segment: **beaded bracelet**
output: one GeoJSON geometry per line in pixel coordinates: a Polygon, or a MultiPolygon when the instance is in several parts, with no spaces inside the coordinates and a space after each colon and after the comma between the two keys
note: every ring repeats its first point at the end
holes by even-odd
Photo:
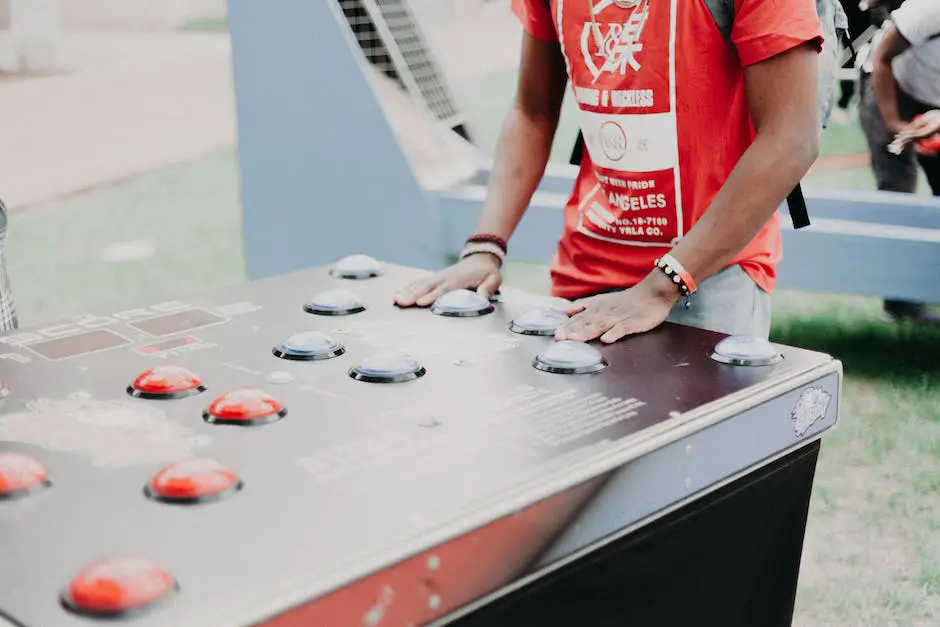
{"type": "Polygon", "coordinates": [[[665,254],[660,258],[655,260],[655,266],[663,272],[676,285],[680,292],[685,298],[685,304],[686,308],[691,308],[691,298],[697,290],[697,286],[690,274],[685,269],[682,264],[669,254],[665,254]]]}

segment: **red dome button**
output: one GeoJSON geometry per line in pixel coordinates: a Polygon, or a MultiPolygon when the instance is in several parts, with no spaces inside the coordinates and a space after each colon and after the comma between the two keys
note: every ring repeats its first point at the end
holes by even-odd
{"type": "Polygon", "coordinates": [[[43,465],[33,458],[21,453],[10,451],[0,452],[0,500],[17,498],[22,497],[51,485],[47,472],[43,465]]]}
{"type": "Polygon", "coordinates": [[[112,556],[93,563],[85,568],[71,581],[62,595],[63,604],[74,612],[87,615],[114,617],[141,610],[165,598],[176,589],[177,585],[173,576],[149,559],[131,556],[112,556]]]}
{"type": "Polygon", "coordinates": [[[150,369],[139,375],[127,389],[128,394],[135,397],[151,399],[172,399],[181,398],[201,393],[206,389],[201,380],[197,375],[184,367],[171,365],[164,365],[150,369]]]}
{"type": "Polygon", "coordinates": [[[242,487],[242,482],[234,472],[212,459],[193,459],[178,462],[168,465],[156,474],[145,488],[145,492],[148,497],[162,502],[194,504],[218,500],[233,494],[242,487]]]}
{"type": "Polygon", "coordinates": [[[278,401],[264,391],[251,388],[243,388],[231,391],[216,399],[203,414],[204,419],[208,422],[215,424],[225,424],[245,426],[251,426],[272,423],[287,415],[287,409],[281,405],[278,401]]]}

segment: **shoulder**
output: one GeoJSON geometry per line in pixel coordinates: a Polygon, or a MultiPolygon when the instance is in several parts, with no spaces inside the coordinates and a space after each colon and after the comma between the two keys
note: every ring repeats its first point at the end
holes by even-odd
{"type": "Polygon", "coordinates": [[[940,0],[908,0],[891,13],[891,18],[896,28],[912,46],[923,44],[940,33],[940,0]]]}
{"type": "Polygon", "coordinates": [[[552,13],[552,5],[550,0],[511,0],[511,8],[521,23],[524,29],[532,36],[539,39],[550,41],[557,39],[552,13]]]}
{"type": "Polygon", "coordinates": [[[823,38],[822,23],[817,13],[816,0],[734,0],[735,8],[734,23],[731,32],[731,37],[744,66],[759,62],[808,42],[816,42],[817,49],[821,49],[823,38]]]}

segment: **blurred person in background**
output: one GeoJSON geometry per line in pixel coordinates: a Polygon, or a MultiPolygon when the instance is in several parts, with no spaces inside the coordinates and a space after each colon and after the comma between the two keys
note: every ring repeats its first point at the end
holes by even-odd
{"type": "Polygon", "coordinates": [[[861,0],[860,7],[868,12],[869,17],[873,25],[880,28],[889,18],[891,13],[903,4],[906,0],[861,0]]]}
{"type": "MultiPolygon", "coordinates": [[[[923,126],[928,129],[933,115],[914,121],[916,117],[940,108],[940,0],[905,0],[900,7],[887,14],[890,3],[872,3],[872,19],[887,18],[872,45],[870,55],[862,67],[859,110],[860,121],[867,139],[873,170],[879,190],[913,193],[917,190],[918,164],[925,174],[933,194],[940,197],[940,156],[916,149],[913,141],[902,139],[923,126]]],[[[924,304],[886,299],[884,306],[886,312],[894,318],[933,323],[940,322],[940,317],[924,304]]]]}
{"type": "MultiPolygon", "coordinates": [[[[869,14],[870,6],[868,0],[839,0],[848,19],[848,42],[856,42],[872,25],[872,19],[869,14]]],[[[840,80],[840,95],[832,114],[832,120],[841,124],[849,123],[849,119],[847,110],[856,92],[857,78],[845,79],[840,80]]],[[[851,70],[856,65],[857,50],[851,49],[852,54],[843,65],[843,69],[851,70]]]]}
{"type": "Polygon", "coordinates": [[[2,200],[0,200],[0,334],[16,329],[18,325],[18,321],[9,281],[4,250],[4,246],[7,229],[8,215],[7,209],[2,200]]]}

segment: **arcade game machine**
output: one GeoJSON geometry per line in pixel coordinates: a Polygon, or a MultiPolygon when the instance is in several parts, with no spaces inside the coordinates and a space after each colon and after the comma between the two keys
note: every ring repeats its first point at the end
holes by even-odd
{"type": "MultiPolygon", "coordinates": [[[[339,228],[351,217],[324,207],[330,195],[310,192],[366,157],[336,144],[319,144],[331,157],[307,162],[314,125],[301,124],[312,103],[327,104],[335,92],[298,81],[309,100],[283,100],[288,75],[271,78],[265,63],[292,46],[302,60],[310,39],[299,35],[316,23],[320,45],[338,45],[328,64],[339,73],[357,67],[359,86],[367,86],[355,40],[336,5],[285,0],[233,0],[230,18],[234,36],[247,254],[252,280],[244,285],[174,301],[78,317],[0,337],[0,625],[7,627],[82,627],[125,624],[145,627],[496,625],[789,625],[792,615],[807,511],[821,439],[838,423],[842,365],[829,355],[669,324],[615,345],[554,341],[552,331],[566,319],[545,297],[507,288],[493,301],[463,289],[443,296],[428,310],[394,308],[393,292],[431,268],[433,248],[408,247],[339,228]],[[263,105],[277,104],[284,116],[261,116],[263,105]],[[260,218],[265,211],[277,221],[279,238],[260,218]],[[336,253],[354,246],[372,254],[336,253]]],[[[388,185],[343,200],[347,205],[400,217],[433,215],[386,126],[346,131],[366,132],[388,185]]],[[[349,108],[378,106],[345,93],[349,108]]]]}

